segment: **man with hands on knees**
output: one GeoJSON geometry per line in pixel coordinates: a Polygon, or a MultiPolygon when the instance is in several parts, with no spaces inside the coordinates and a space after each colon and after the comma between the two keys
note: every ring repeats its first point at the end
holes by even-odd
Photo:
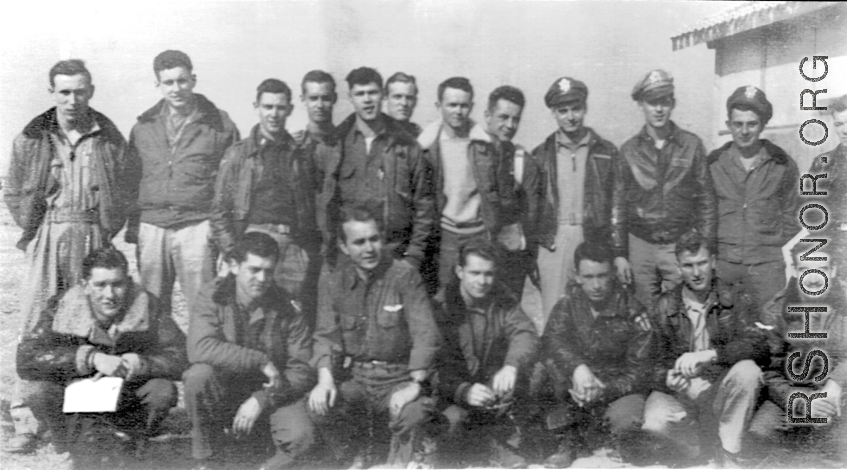
{"type": "Polygon", "coordinates": [[[34,329],[24,335],[18,346],[17,357],[17,371],[24,380],[39,381],[40,396],[31,398],[32,410],[50,425],[59,443],[77,437],[74,433],[66,433],[73,423],[62,416],[64,386],[74,380],[84,378],[119,377],[124,380],[115,412],[102,415],[130,436],[137,452],[145,447],[146,439],[155,435],[168,410],[177,404],[177,391],[172,381],[177,380],[185,365],[185,337],[171,317],[161,310],[158,300],[131,282],[125,255],[112,248],[100,248],[88,255],[82,263],[83,282],[51,300],[41,315],[34,329]]]}
{"type": "MultiPolygon", "coordinates": [[[[538,347],[538,337],[534,325],[521,308],[517,297],[508,289],[497,283],[498,271],[497,249],[488,241],[472,241],[461,248],[455,270],[456,278],[439,292],[434,299],[440,329],[445,340],[439,363],[439,398],[445,402],[446,407],[442,412],[449,422],[445,443],[458,454],[464,454],[474,441],[481,441],[487,446],[491,465],[508,468],[526,467],[526,460],[516,453],[520,443],[513,438],[520,434],[510,416],[526,414],[513,412],[526,404],[528,379],[531,365],[538,347]]],[[[450,467],[454,462],[444,462],[450,467]]],[[[448,446],[439,450],[446,451],[448,446]]]]}
{"type": "Polygon", "coordinates": [[[310,332],[304,314],[294,307],[292,298],[275,284],[273,276],[279,254],[278,244],[270,235],[260,232],[248,232],[239,238],[230,254],[229,264],[230,274],[205,286],[190,316],[187,351],[191,367],[183,374],[186,407],[192,423],[192,456],[200,469],[214,467],[223,456],[218,452],[225,445],[223,428],[230,428],[237,439],[256,435],[254,431],[259,423],[269,419],[271,437],[276,448],[276,454],[264,463],[262,469],[278,469],[291,467],[313,444],[313,427],[306,410],[304,395],[314,383],[314,376],[308,363],[311,352],[310,332]]]}
{"type": "Polygon", "coordinates": [[[544,462],[546,467],[561,468],[570,466],[580,450],[587,450],[595,439],[588,438],[600,429],[595,425],[606,421],[612,434],[616,436],[637,432],[643,411],[644,401],[641,378],[647,373],[652,334],[652,329],[644,308],[615,278],[611,249],[602,244],[584,242],[577,246],[574,255],[575,278],[568,285],[563,296],[553,309],[542,339],[545,364],[551,377],[556,404],[547,412],[546,427],[558,436],[559,449],[544,462]]]}
{"type": "Polygon", "coordinates": [[[654,379],[655,389],[646,401],[643,430],[654,436],[662,438],[674,449],[673,453],[688,458],[710,458],[712,450],[718,465],[737,465],[743,436],[753,414],[763,382],[759,365],[767,361],[768,351],[764,336],[751,327],[756,318],[748,294],[734,288],[721,287],[713,273],[716,260],[711,241],[697,230],[684,233],[676,242],[675,250],[683,283],[659,297],[655,313],[656,338],[654,379]]]}
{"type": "Polygon", "coordinates": [[[423,446],[422,425],[429,422],[434,411],[433,400],[427,396],[427,379],[438,349],[439,337],[430,302],[417,269],[383,251],[382,232],[375,215],[365,206],[343,206],[340,211],[337,239],[339,248],[345,259],[320,284],[318,313],[312,362],[318,370],[318,384],[309,395],[309,405],[325,439],[339,458],[347,457],[346,451],[356,445],[355,467],[369,465],[375,459],[373,447],[387,440],[386,425],[391,434],[388,465],[404,468],[415,459],[425,459],[426,455],[419,452],[423,446]],[[366,436],[366,443],[353,443],[356,434],[366,436]]]}

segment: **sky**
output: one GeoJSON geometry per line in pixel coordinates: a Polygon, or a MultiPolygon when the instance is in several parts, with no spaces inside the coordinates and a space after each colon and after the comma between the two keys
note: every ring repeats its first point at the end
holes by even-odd
{"type": "MultiPolygon", "coordinates": [[[[374,67],[386,78],[399,69],[416,76],[420,87],[419,102],[413,120],[424,126],[437,117],[434,105],[438,83],[453,75],[468,76],[477,91],[472,117],[481,121],[488,93],[501,84],[515,85],[524,91],[528,100],[517,141],[532,149],[556,128],[542,98],[547,89],[558,77],[569,76],[584,81],[589,89],[587,124],[618,146],[640,129],[643,120],[629,94],[635,82],[655,67],[667,69],[676,79],[678,105],[673,119],[709,141],[713,124],[714,52],[701,45],[673,52],[670,37],[703,18],[732,7],[732,2],[580,1],[525,2],[497,0],[316,1],[310,0],[266,1],[79,2],[18,2],[0,18],[0,54],[4,65],[0,70],[0,176],[7,172],[12,140],[32,118],[52,106],[47,71],[60,58],[85,59],[97,89],[90,105],[110,117],[127,137],[137,117],[160,99],[152,69],[153,57],[165,49],[179,49],[191,55],[198,81],[196,89],[229,113],[244,136],[257,121],[253,106],[256,86],[265,78],[281,78],[299,95],[299,81],[307,71],[319,68],[329,71],[339,83],[335,120],[339,122],[352,111],[343,77],[352,69],[364,65],[374,67]]],[[[304,128],[307,119],[297,97],[287,128],[292,131],[304,128]]]]}

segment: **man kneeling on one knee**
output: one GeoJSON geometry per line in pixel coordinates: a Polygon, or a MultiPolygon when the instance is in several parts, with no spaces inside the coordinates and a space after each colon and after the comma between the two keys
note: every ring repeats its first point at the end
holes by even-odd
{"type": "Polygon", "coordinates": [[[158,300],[134,284],[128,274],[127,260],[122,253],[112,248],[101,248],[88,255],[82,264],[83,282],[50,301],[48,306],[41,314],[36,327],[22,338],[17,350],[17,371],[23,379],[37,382],[33,411],[42,415],[56,432],[65,431],[62,404],[63,388],[71,381],[82,378],[121,377],[124,381],[115,413],[103,414],[110,421],[133,437],[135,443],[143,443],[145,439],[154,435],[171,407],[177,404],[177,392],[172,380],[177,380],[185,365],[185,337],[167,312],[161,312],[158,300]]]}
{"type": "Polygon", "coordinates": [[[276,453],[262,468],[284,468],[293,464],[310,448],[313,441],[312,425],[306,411],[304,396],[314,383],[314,375],[308,363],[311,353],[311,341],[306,319],[292,304],[292,299],[274,283],[274,272],[279,254],[277,242],[268,235],[260,232],[250,232],[241,237],[230,254],[230,274],[205,286],[190,317],[187,350],[191,367],[183,374],[186,407],[192,423],[192,455],[203,466],[210,459],[219,460],[221,455],[214,455],[221,447],[224,428],[230,428],[237,439],[252,434],[260,417],[268,417],[276,453]]]}
{"type": "Polygon", "coordinates": [[[719,284],[714,276],[715,256],[709,242],[698,232],[692,231],[680,236],[675,250],[683,283],[660,297],[655,308],[656,350],[654,378],[656,389],[647,399],[643,429],[656,436],[667,438],[678,446],[684,456],[695,458],[699,455],[706,459],[709,445],[716,444],[714,457],[719,465],[736,465],[744,433],[750,423],[763,382],[762,373],[758,365],[768,362],[767,340],[751,324],[756,318],[749,296],[737,289],[716,288],[719,284]]]}

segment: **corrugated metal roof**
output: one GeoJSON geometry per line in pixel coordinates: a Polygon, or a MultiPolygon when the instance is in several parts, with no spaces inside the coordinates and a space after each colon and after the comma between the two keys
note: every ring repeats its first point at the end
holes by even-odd
{"type": "Polygon", "coordinates": [[[764,1],[751,1],[731,8],[715,15],[705,18],[692,27],[685,28],[682,32],[672,37],[673,50],[677,50],[726,37],[801,15],[838,3],[838,2],[765,1],[764,1]]]}

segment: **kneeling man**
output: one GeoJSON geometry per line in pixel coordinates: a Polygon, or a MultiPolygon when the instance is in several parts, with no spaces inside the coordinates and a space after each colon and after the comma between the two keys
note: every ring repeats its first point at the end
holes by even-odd
{"type": "Polygon", "coordinates": [[[311,447],[313,440],[312,426],[307,414],[303,397],[314,383],[314,375],[308,363],[311,352],[310,333],[305,316],[294,308],[291,297],[274,283],[274,273],[279,254],[278,244],[271,236],[261,232],[249,232],[240,237],[230,254],[230,274],[205,286],[190,317],[187,350],[191,367],[183,374],[186,407],[192,423],[192,457],[202,462],[220,458],[213,453],[221,447],[224,427],[229,428],[236,437],[248,436],[261,416],[268,416],[276,453],[262,468],[277,469],[290,466],[311,447]]]}
{"type": "Polygon", "coordinates": [[[574,255],[575,279],[565,288],[565,294],[554,307],[542,338],[543,350],[558,405],[547,415],[547,428],[559,435],[559,449],[544,462],[547,468],[564,468],[570,466],[579,450],[588,450],[592,443],[589,437],[599,423],[607,422],[613,435],[622,436],[638,429],[643,411],[642,378],[649,372],[648,364],[652,334],[650,322],[642,305],[618,283],[613,268],[612,251],[606,246],[584,242],[577,246],[574,255]]]}
{"type": "Polygon", "coordinates": [[[134,284],[128,274],[127,260],[122,253],[112,248],[100,248],[89,254],[82,264],[83,282],[51,300],[40,316],[35,328],[23,336],[17,350],[17,370],[22,379],[41,382],[40,397],[33,397],[33,411],[42,415],[56,432],[63,432],[62,399],[64,386],[73,380],[81,378],[119,377],[125,380],[118,401],[116,412],[105,416],[139,443],[154,435],[171,407],[177,404],[177,392],[172,380],[178,380],[185,365],[185,337],[167,312],[161,312],[157,299],[134,284]]]}
{"type": "Polygon", "coordinates": [[[515,423],[509,418],[510,408],[522,406],[517,401],[525,401],[527,384],[539,340],[534,325],[520,307],[520,303],[507,287],[495,283],[498,274],[495,247],[488,241],[473,241],[461,248],[455,271],[458,279],[444,287],[434,299],[438,310],[438,320],[445,342],[440,363],[440,399],[450,405],[442,412],[451,424],[447,436],[451,444],[464,453],[472,440],[461,434],[462,430],[475,433],[474,439],[486,441],[492,453],[490,457],[493,465],[508,468],[521,468],[526,466],[526,461],[516,453],[516,442],[508,442],[515,432],[515,423]]]}

